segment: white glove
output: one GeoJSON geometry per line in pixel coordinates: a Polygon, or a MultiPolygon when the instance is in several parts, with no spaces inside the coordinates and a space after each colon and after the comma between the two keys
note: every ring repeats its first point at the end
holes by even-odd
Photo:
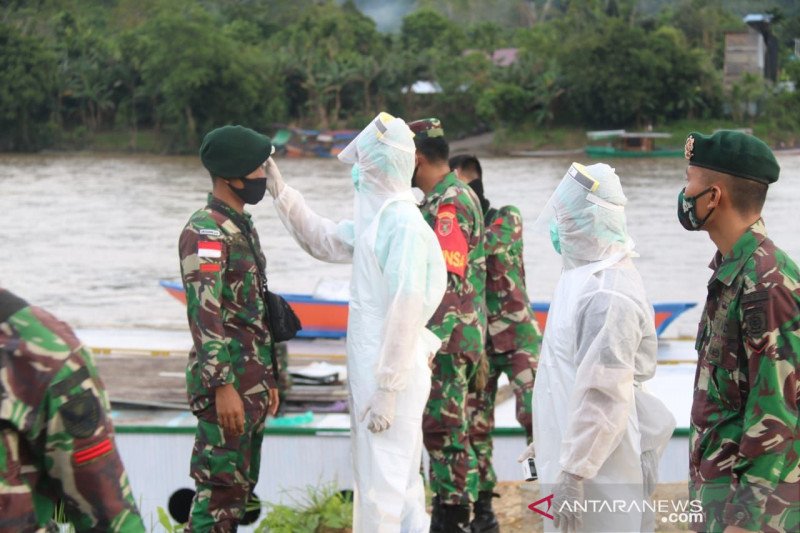
{"type": "Polygon", "coordinates": [[[567,533],[577,532],[582,523],[582,512],[579,507],[584,505],[584,496],[583,479],[563,471],[559,475],[554,490],[554,497],[552,501],[554,519],[553,523],[556,528],[560,528],[562,532],[567,533]]]}
{"type": "Polygon", "coordinates": [[[520,455],[517,459],[518,463],[521,463],[526,460],[530,458],[535,458],[535,449],[534,442],[531,443],[520,455]]]}
{"type": "Polygon", "coordinates": [[[653,450],[642,452],[641,458],[643,478],[644,498],[648,498],[652,496],[656,488],[658,471],[658,457],[655,450],[653,450]]]}
{"type": "Polygon", "coordinates": [[[265,165],[265,169],[267,181],[266,184],[268,190],[273,199],[279,196],[285,186],[285,183],[277,166],[272,157],[267,159],[265,165]]]}
{"type": "Polygon", "coordinates": [[[395,414],[396,392],[381,389],[377,389],[370,399],[367,406],[361,413],[360,420],[362,423],[369,416],[367,426],[370,431],[374,433],[378,433],[388,429],[392,424],[395,414]]]}

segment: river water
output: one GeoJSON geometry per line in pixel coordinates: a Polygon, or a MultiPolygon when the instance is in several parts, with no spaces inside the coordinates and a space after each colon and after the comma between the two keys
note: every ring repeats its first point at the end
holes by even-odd
{"type": "MultiPolygon", "coordinates": [[[[185,309],[157,285],[160,279],[179,280],[177,238],[190,213],[203,205],[211,182],[196,157],[46,153],[35,155],[0,155],[0,220],[5,229],[0,260],[0,285],[46,308],[75,327],[186,329],[185,309]]],[[[706,283],[711,273],[707,266],[715,250],[706,233],[687,233],[676,220],[676,197],[684,182],[685,159],[650,159],[613,161],[629,200],[627,211],[629,229],[641,257],[637,261],[651,301],[704,301],[706,283]]],[[[511,203],[519,207],[528,225],[524,232],[528,290],[533,300],[550,300],[560,271],[561,260],[551,247],[548,236],[532,232],[532,223],[573,159],[486,158],[483,162],[486,194],[495,206],[511,203]]],[[[271,289],[284,292],[313,292],[319,280],[347,282],[350,266],[321,263],[302,252],[283,228],[268,199],[251,209],[267,256],[271,289]]],[[[277,160],[287,182],[301,191],[316,211],[337,220],[352,214],[352,192],[349,168],[335,160],[277,160]]],[[[780,180],[770,188],[764,216],[771,238],[796,260],[800,259],[799,211],[800,205],[800,155],[778,156],[782,169],[780,180]]],[[[670,336],[694,334],[701,306],[685,314],[667,331],[670,336]]]]}

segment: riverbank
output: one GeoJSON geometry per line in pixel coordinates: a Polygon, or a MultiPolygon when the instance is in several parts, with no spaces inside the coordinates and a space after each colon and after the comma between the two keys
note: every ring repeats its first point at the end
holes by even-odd
{"type": "MultiPolygon", "coordinates": [[[[457,139],[450,141],[452,153],[470,153],[480,156],[506,156],[521,152],[539,152],[545,155],[568,154],[581,150],[587,145],[586,128],[570,126],[536,127],[528,127],[504,128],[474,136],[457,139]]],[[[83,151],[103,153],[187,154],[194,155],[196,150],[177,150],[169,133],[150,129],[141,129],[134,132],[126,130],[112,130],[92,133],[86,130],[78,130],[62,133],[61,138],[48,151],[83,151]]],[[[664,149],[679,149],[683,147],[687,134],[692,131],[712,132],[718,129],[732,129],[749,128],[758,137],[764,140],[775,150],[800,149],[800,132],[777,131],[766,123],[743,124],[728,120],[704,120],[685,120],[654,126],[655,131],[671,134],[669,139],[659,140],[658,147],[664,149]]],[[[635,127],[627,130],[635,132],[635,127]]]]}

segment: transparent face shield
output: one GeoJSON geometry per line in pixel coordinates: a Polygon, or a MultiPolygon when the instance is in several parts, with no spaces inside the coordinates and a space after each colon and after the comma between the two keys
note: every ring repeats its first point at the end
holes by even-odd
{"type": "Polygon", "coordinates": [[[410,184],[415,150],[413,134],[404,121],[383,111],[361,131],[356,138],[347,145],[338,156],[341,161],[353,165],[351,175],[356,191],[365,191],[381,195],[389,194],[410,188],[410,184]]]}
{"type": "Polygon", "coordinates": [[[358,162],[360,157],[359,151],[359,147],[364,147],[368,140],[375,139],[380,135],[384,134],[387,130],[389,123],[393,121],[395,117],[385,112],[382,112],[372,120],[337,156],[340,161],[347,164],[354,164],[358,162]]]}
{"type": "Polygon", "coordinates": [[[593,261],[602,259],[617,251],[631,251],[633,246],[626,229],[624,206],[626,201],[617,176],[608,165],[594,165],[587,167],[578,163],[573,163],[552,195],[534,224],[534,230],[549,235],[554,246],[567,262],[574,259],[593,261]]]}

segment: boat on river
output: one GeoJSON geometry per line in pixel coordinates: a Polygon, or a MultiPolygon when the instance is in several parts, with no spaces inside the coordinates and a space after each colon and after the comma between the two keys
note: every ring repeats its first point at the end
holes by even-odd
{"type": "Polygon", "coordinates": [[[628,132],[624,129],[618,130],[588,131],[587,136],[591,142],[606,142],[602,145],[589,145],[584,149],[587,156],[594,158],[639,158],[662,157],[684,157],[684,149],[657,149],[655,143],[657,139],[668,139],[672,137],[671,133],[647,132],[628,132]]]}
{"type": "MultiPolygon", "coordinates": [[[[302,338],[342,338],[346,336],[348,313],[348,301],[341,299],[325,299],[306,294],[283,293],[282,295],[290,305],[301,321],[303,328],[297,335],[302,338]]],[[[697,306],[692,302],[661,302],[654,304],[656,330],[659,337],[677,317],[687,310],[697,306]]],[[[186,305],[186,296],[182,285],[178,282],[160,280],[160,284],[169,294],[182,303],[186,305]]],[[[545,328],[550,302],[532,302],[531,306],[541,329],[545,328]]]]}
{"type": "Polygon", "coordinates": [[[290,127],[282,127],[273,134],[272,141],[278,154],[293,158],[302,157],[309,157],[330,158],[335,157],[355,138],[359,131],[355,130],[313,130],[290,127]]]}

